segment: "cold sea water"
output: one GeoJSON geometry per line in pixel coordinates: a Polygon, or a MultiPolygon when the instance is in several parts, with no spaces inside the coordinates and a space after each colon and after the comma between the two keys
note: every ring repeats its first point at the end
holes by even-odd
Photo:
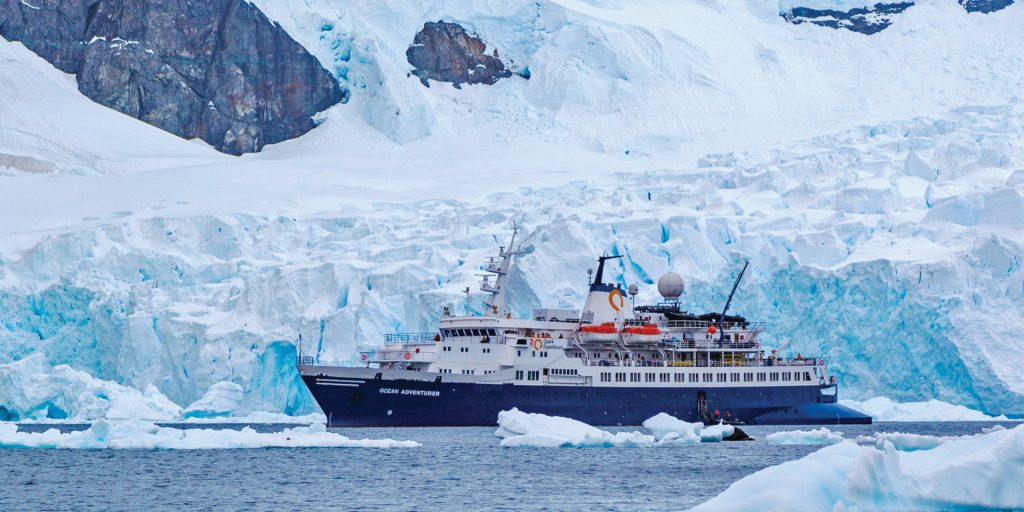
{"type": "MultiPolygon", "coordinates": [[[[419,441],[423,447],[395,449],[337,448],[279,448],[208,450],[124,450],[0,449],[0,511],[175,510],[319,510],[343,511],[386,510],[543,510],[566,511],[621,510],[685,510],[718,494],[734,481],[760,469],[807,455],[821,446],[775,446],[762,441],[766,433],[817,427],[743,427],[757,441],[633,448],[501,448],[492,428],[335,429],[351,438],[387,438],[419,441]]],[[[977,433],[994,423],[893,423],[832,427],[850,439],[875,432],[894,431],[933,435],[960,435],[977,433]]],[[[242,425],[174,425],[180,428],[238,428],[242,425]]],[[[285,428],[278,425],[250,425],[263,433],[285,428]]],[[[22,430],[41,431],[53,426],[25,425],[22,430]]],[[[62,430],[82,429],[86,426],[61,425],[62,430]]],[[[629,427],[609,430],[641,430],[629,427]]]]}

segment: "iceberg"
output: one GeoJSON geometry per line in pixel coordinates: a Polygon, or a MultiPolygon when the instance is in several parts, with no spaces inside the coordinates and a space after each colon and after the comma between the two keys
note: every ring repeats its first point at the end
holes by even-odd
{"type": "Polygon", "coordinates": [[[507,411],[501,411],[498,416],[498,428],[494,435],[501,439],[500,445],[504,447],[593,447],[650,446],[655,443],[655,437],[637,432],[627,432],[611,433],[569,418],[532,413],[526,413],[514,408],[507,411]]]}
{"type": "Polygon", "coordinates": [[[117,449],[172,449],[177,450],[263,448],[275,447],[292,448],[322,447],[329,448],[412,448],[422,446],[414,441],[398,441],[390,439],[351,439],[340,434],[328,432],[323,424],[316,424],[269,433],[262,433],[246,427],[239,430],[225,429],[182,429],[158,426],[152,423],[140,420],[130,420],[122,422],[94,421],[87,430],[68,432],[52,429],[39,433],[21,432],[17,424],[7,423],[0,424],[0,448],[117,449]]]}
{"type": "Polygon", "coordinates": [[[764,469],[735,482],[723,492],[692,510],[722,512],[756,510],[792,512],[834,510],[941,510],[1024,509],[1024,453],[1024,424],[1015,428],[952,439],[931,448],[908,452],[896,449],[891,442],[883,442],[881,447],[859,445],[851,441],[844,441],[823,448],[800,459],[764,469]]]}
{"type": "Polygon", "coordinates": [[[563,447],[629,447],[708,443],[720,442],[735,433],[735,427],[723,424],[704,426],[700,423],[688,423],[665,413],[660,413],[644,421],[643,426],[653,434],[647,434],[637,431],[612,433],[569,418],[533,413],[527,413],[514,409],[499,412],[496,436],[501,439],[500,445],[504,447],[542,447],[546,448],[563,447]]]}
{"type": "Polygon", "coordinates": [[[213,384],[202,397],[185,408],[182,412],[183,418],[204,418],[225,417],[230,415],[237,409],[244,398],[244,392],[241,386],[232,382],[224,381],[213,384]]]}
{"type": "Polygon", "coordinates": [[[868,415],[872,416],[875,421],[910,422],[968,421],[1008,421],[1005,415],[991,416],[979,411],[934,399],[922,402],[911,402],[899,403],[885,397],[876,397],[863,401],[859,401],[846,399],[840,400],[840,404],[868,415]]]}
{"type": "Polygon", "coordinates": [[[169,421],[180,418],[181,407],[171,401],[152,384],[146,385],[143,390],[95,378],[86,372],[74,369],[66,365],[48,366],[42,354],[36,353],[23,359],[7,364],[0,365],[0,420],[13,421],[36,420],[72,420],[87,421],[97,419],[142,419],[158,421],[169,421]]]}
{"type": "Polygon", "coordinates": [[[770,444],[783,445],[828,445],[842,442],[844,439],[842,432],[835,432],[823,427],[818,429],[812,430],[782,431],[769,434],[763,439],[770,444]]]}
{"type": "Polygon", "coordinates": [[[653,433],[655,439],[659,442],[690,443],[700,443],[702,439],[703,424],[699,423],[691,423],[683,421],[665,413],[660,413],[643,422],[642,426],[653,433]]]}

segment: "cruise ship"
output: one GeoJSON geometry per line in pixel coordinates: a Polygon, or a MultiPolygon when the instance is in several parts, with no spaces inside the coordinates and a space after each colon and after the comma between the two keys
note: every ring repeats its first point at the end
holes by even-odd
{"type": "Polygon", "coordinates": [[[868,424],[872,418],[838,404],[838,382],[829,374],[827,358],[802,355],[784,356],[781,349],[765,350],[760,343],[764,325],[727,312],[747,265],[739,272],[723,311],[696,315],[685,311],[680,300],[685,286],[682,277],[670,271],[656,283],[663,301],[652,305],[634,305],[638,287],[605,282],[606,264],[621,256],[600,256],[595,271],[588,270],[589,292],[581,309],[536,309],[530,317],[516,316],[505,298],[509,275],[516,256],[514,229],[511,242],[485,264],[480,289],[487,294],[484,314],[470,314],[467,300],[466,314],[458,315],[445,306],[435,332],[386,334],[382,349],[362,353],[357,366],[324,366],[300,352],[297,363],[300,375],[325,414],[331,427],[426,426],[494,426],[499,412],[515,407],[523,411],[571,418],[593,425],[637,425],[662,411],[683,420],[743,424],[868,424]]]}

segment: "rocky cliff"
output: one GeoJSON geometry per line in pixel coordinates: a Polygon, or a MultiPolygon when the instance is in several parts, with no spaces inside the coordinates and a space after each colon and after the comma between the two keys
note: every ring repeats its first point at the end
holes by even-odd
{"type": "Polygon", "coordinates": [[[462,83],[492,85],[500,79],[510,77],[512,73],[500,59],[496,49],[489,56],[486,52],[486,44],[477,36],[468,32],[458,24],[440,21],[425,23],[423,29],[415,36],[413,44],[406,52],[408,62],[416,68],[412,71],[424,85],[429,87],[428,79],[452,83],[458,89],[462,83]]]}
{"type": "Polygon", "coordinates": [[[200,138],[224,153],[236,154],[259,151],[263,146],[300,136],[316,126],[311,116],[342,100],[344,94],[334,78],[301,46],[253,5],[241,0],[215,0],[204,2],[181,0],[0,0],[0,36],[23,44],[61,70],[76,75],[80,91],[94,101],[185,138],[200,138]]]}

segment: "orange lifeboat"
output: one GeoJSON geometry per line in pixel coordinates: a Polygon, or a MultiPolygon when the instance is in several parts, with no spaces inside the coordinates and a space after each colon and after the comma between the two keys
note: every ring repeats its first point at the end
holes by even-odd
{"type": "Polygon", "coordinates": [[[618,330],[612,322],[606,322],[598,325],[584,325],[579,328],[579,333],[581,341],[586,342],[605,342],[614,341],[618,336],[618,330]]]}
{"type": "Polygon", "coordinates": [[[628,344],[649,343],[655,343],[661,340],[661,331],[655,324],[646,324],[642,326],[625,327],[622,331],[624,342],[628,344]]]}

